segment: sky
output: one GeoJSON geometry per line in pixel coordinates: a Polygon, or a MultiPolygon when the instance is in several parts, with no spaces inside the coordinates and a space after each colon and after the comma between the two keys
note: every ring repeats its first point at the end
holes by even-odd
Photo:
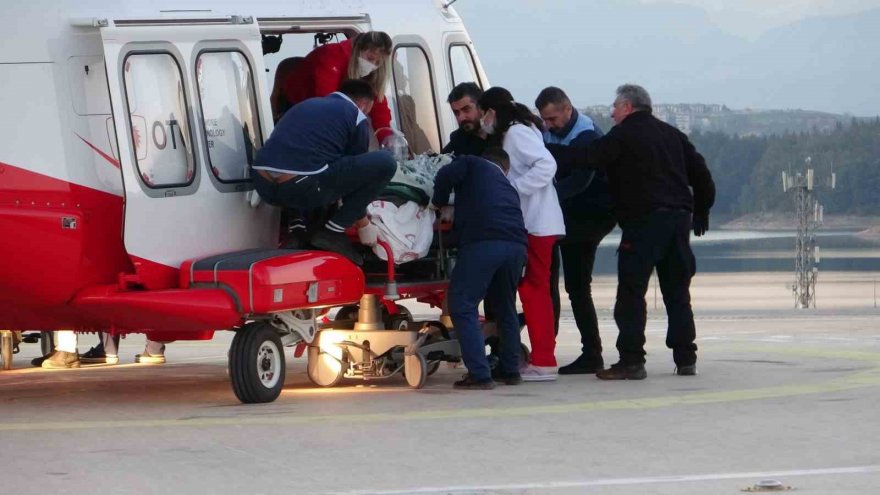
{"type": "Polygon", "coordinates": [[[509,88],[517,99],[529,104],[544,86],[555,85],[566,90],[578,106],[608,104],[614,97],[614,88],[627,81],[645,85],[657,103],[719,103],[734,108],[773,109],[804,109],[865,116],[880,116],[880,0],[459,0],[453,6],[464,20],[491,83],[509,88]]]}
{"type": "Polygon", "coordinates": [[[678,3],[690,5],[706,10],[711,20],[722,28],[734,34],[754,40],[769,29],[801,20],[808,17],[821,16],[834,16],[851,14],[874,8],[880,8],[880,0],[679,0],[672,2],[665,0],[640,0],[643,4],[660,3],[678,3]]]}

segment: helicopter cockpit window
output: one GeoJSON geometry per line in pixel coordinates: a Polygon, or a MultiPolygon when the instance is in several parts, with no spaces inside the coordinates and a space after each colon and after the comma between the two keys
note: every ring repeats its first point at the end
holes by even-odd
{"type": "Polygon", "coordinates": [[[453,44],[449,46],[449,57],[453,86],[466,82],[474,82],[482,88],[482,84],[477,73],[475,62],[472,53],[467,45],[459,43],[460,44],[453,44]]]}
{"type": "Polygon", "coordinates": [[[180,69],[174,57],[167,53],[136,53],[126,56],[124,63],[124,82],[132,138],[138,172],[145,185],[151,188],[187,186],[193,182],[195,170],[186,98],[180,69]]]}
{"type": "Polygon", "coordinates": [[[249,167],[260,144],[259,124],[252,72],[248,61],[242,53],[235,51],[213,51],[200,53],[196,66],[196,75],[209,160],[213,174],[222,182],[236,182],[249,180],[249,167]]]}

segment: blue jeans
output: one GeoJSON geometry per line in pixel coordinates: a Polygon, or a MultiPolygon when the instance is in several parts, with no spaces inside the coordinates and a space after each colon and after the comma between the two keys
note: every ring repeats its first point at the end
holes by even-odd
{"type": "Polygon", "coordinates": [[[344,157],[330,164],[324,172],[312,175],[302,175],[279,185],[267,180],[259,174],[252,171],[251,176],[256,190],[265,201],[273,205],[302,210],[309,210],[326,207],[342,198],[343,204],[330,220],[342,228],[347,228],[365,215],[367,206],[382,192],[396,172],[397,165],[392,155],[386,151],[374,151],[358,155],[344,157]]]}
{"type": "Polygon", "coordinates": [[[518,373],[521,349],[519,327],[515,304],[517,288],[526,259],[526,245],[508,241],[495,240],[477,242],[460,247],[452,275],[448,294],[449,310],[461,348],[462,357],[472,379],[479,381],[491,379],[491,372],[485,352],[485,340],[478,321],[478,304],[484,298],[493,306],[500,342],[500,371],[504,373],[518,373]]]}

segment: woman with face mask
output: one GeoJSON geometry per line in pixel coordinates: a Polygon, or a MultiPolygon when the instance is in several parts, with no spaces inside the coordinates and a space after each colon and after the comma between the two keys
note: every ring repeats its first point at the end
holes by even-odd
{"type": "Polygon", "coordinates": [[[484,114],[481,120],[482,130],[488,134],[490,145],[501,145],[510,157],[509,179],[519,195],[528,241],[528,256],[525,275],[518,287],[532,347],[531,363],[521,371],[523,381],[552,381],[558,378],[555,354],[554,314],[550,292],[550,269],[554,244],[565,232],[563,216],[553,182],[557,167],[554,159],[545,147],[541,132],[543,122],[523,105],[515,102],[509,91],[499,86],[487,90],[479,100],[478,105],[484,114]]]}
{"type": "Polygon", "coordinates": [[[345,79],[361,79],[370,83],[377,97],[369,116],[380,143],[390,132],[391,115],[385,95],[386,86],[390,71],[390,60],[392,41],[387,33],[375,31],[359,34],[340,43],[331,43],[320,46],[307,55],[297,68],[286,77],[284,84],[284,96],[291,106],[309,98],[328,95],[336,91],[345,79]]]}

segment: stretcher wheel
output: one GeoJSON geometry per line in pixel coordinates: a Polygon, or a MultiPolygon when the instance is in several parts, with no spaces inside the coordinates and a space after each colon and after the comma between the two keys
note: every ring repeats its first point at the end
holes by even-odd
{"type": "Polygon", "coordinates": [[[388,314],[387,310],[383,305],[382,310],[383,321],[386,329],[405,331],[409,329],[410,325],[414,320],[410,311],[404,306],[397,304],[396,307],[399,312],[393,315],[388,314]]]}
{"type": "Polygon", "coordinates": [[[402,315],[396,315],[389,318],[386,324],[387,329],[398,331],[404,331],[409,330],[410,326],[412,322],[410,318],[402,315]]]}
{"type": "Polygon", "coordinates": [[[357,305],[348,305],[343,307],[339,309],[334,318],[336,322],[352,320],[357,320],[358,314],[359,309],[357,305]]]}
{"type": "Polygon", "coordinates": [[[342,361],[342,348],[334,345],[330,352],[324,351],[318,346],[309,346],[307,357],[307,374],[309,379],[316,385],[322,387],[332,387],[336,385],[343,379],[345,372],[345,367],[342,361]],[[338,354],[334,355],[338,350],[338,354]]]}
{"type": "Polygon", "coordinates": [[[427,379],[428,374],[427,371],[428,366],[423,355],[417,353],[410,356],[405,356],[404,361],[404,375],[409,386],[415,389],[419,389],[423,387],[427,379]]]}
{"type": "Polygon", "coordinates": [[[275,329],[267,323],[259,322],[246,325],[235,334],[229,353],[229,373],[234,393],[242,403],[262,403],[274,401],[280,394],[285,382],[285,359],[281,341],[275,329]]]}

